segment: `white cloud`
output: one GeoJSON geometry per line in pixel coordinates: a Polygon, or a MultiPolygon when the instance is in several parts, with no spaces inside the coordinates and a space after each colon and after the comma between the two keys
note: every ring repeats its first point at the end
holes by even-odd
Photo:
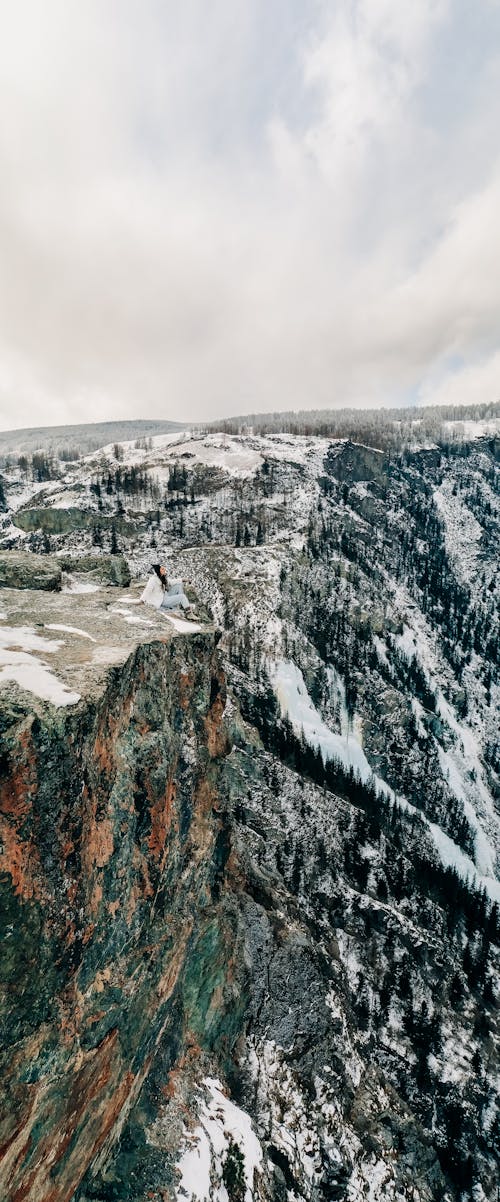
{"type": "Polygon", "coordinates": [[[423,0],[409,7],[398,0],[338,0],[331,5],[301,0],[215,0],[209,7],[201,1],[102,0],[20,0],[4,18],[0,66],[0,426],[139,415],[193,419],[246,410],[339,404],[377,404],[455,386],[450,362],[490,364],[490,375],[470,366],[478,387],[493,387],[497,361],[500,286],[496,276],[500,161],[494,127],[500,89],[493,33],[500,32],[500,10],[485,0],[474,6],[475,59],[462,67],[468,108],[458,121],[449,69],[460,43],[463,0],[423,0]]]}
{"type": "Polygon", "coordinates": [[[452,371],[440,380],[428,380],[421,390],[417,402],[422,405],[437,404],[451,404],[458,405],[480,403],[492,403],[500,400],[500,350],[482,362],[475,362],[452,371]]]}
{"type": "Polygon", "coordinates": [[[411,119],[411,96],[421,79],[425,66],[426,50],[435,27],[446,18],[448,6],[445,0],[422,0],[416,5],[402,5],[390,0],[343,0],[334,7],[333,20],[325,32],[314,39],[305,56],[305,80],[322,90],[322,107],[320,119],[308,132],[306,143],[315,156],[320,170],[328,174],[332,182],[340,183],[340,173],[351,165],[368,166],[372,156],[379,153],[381,145],[395,137],[411,119]]]}

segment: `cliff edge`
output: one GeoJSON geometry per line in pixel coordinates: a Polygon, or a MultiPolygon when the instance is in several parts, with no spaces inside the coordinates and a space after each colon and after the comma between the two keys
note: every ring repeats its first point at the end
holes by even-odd
{"type": "MultiPolygon", "coordinates": [[[[4,948],[0,986],[2,1038],[0,1121],[0,1194],[11,1202],[70,1202],[88,1168],[105,1156],[118,1135],[148,1073],[160,1041],[167,1059],[196,1041],[199,1027],[210,1040],[212,996],[222,977],[217,964],[228,955],[221,943],[221,919],[212,922],[222,819],[218,794],[218,764],[228,748],[222,726],[225,692],[213,628],[171,620],[138,606],[134,593],[110,601],[108,592],[94,591],[76,595],[0,590],[0,727],[2,742],[0,798],[0,885],[4,948]]],[[[214,1025],[222,1008],[220,995],[214,1025]]]]}

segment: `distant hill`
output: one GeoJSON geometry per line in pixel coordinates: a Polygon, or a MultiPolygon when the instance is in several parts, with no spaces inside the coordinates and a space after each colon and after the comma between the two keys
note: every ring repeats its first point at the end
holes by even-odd
{"type": "Polygon", "coordinates": [[[156,420],[124,420],[97,423],[30,428],[7,431],[0,431],[0,454],[5,455],[16,453],[30,454],[38,450],[50,450],[57,453],[61,451],[77,448],[81,454],[86,454],[110,443],[126,441],[174,432],[184,428],[185,423],[156,420]]]}
{"type": "Polygon", "coordinates": [[[310,410],[268,413],[256,413],[224,419],[210,423],[207,429],[233,434],[275,435],[279,433],[304,436],[314,435],[335,439],[345,438],[394,453],[421,445],[454,443],[483,435],[497,435],[500,416],[500,402],[493,403],[396,408],[383,408],[357,409],[349,408],[310,410]]]}

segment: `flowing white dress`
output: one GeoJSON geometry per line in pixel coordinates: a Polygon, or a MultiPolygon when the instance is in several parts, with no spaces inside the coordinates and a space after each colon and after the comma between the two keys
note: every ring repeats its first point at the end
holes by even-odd
{"type": "Polygon", "coordinates": [[[164,594],[164,590],[158,577],[155,573],[148,580],[140,599],[141,601],[158,609],[161,607],[164,594]]]}
{"type": "Polygon", "coordinates": [[[173,581],[169,581],[167,589],[164,590],[160,580],[156,574],[149,578],[141,597],[141,601],[158,609],[162,608],[166,610],[187,609],[191,605],[183,589],[183,585],[181,580],[173,581]]]}

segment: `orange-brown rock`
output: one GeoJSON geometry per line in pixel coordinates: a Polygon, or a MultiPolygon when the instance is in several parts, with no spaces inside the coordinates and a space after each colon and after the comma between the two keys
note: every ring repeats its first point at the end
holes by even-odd
{"type": "Polygon", "coordinates": [[[213,857],[221,824],[216,765],[229,746],[222,728],[224,685],[210,630],[189,638],[169,638],[162,636],[135,642],[120,658],[113,649],[113,667],[94,673],[78,647],[72,671],[79,673],[80,704],[58,708],[13,688],[0,700],[9,710],[4,723],[4,774],[0,790],[0,898],[7,946],[0,986],[0,1008],[3,1042],[0,1105],[0,1197],[7,1202],[68,1202],[77,1197],[81,1181],[108,1157],[159,1050],[174,1066],[183,1029],[195,1032],[222,1002],[220,963],[227,950],[214,921],[211,893],[215,873],[213,857]]]}

